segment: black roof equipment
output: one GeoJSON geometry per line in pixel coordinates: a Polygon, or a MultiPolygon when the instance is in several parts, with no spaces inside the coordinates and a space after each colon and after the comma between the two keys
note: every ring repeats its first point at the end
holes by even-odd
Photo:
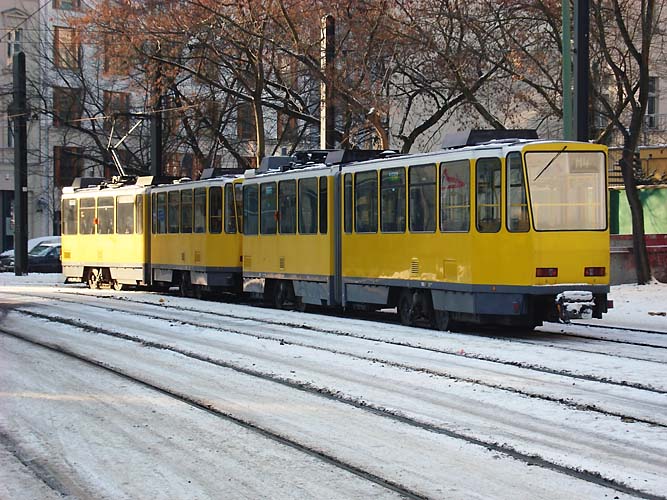
{"type": "Polygon", "coordinates": [[[485,130],[478,130],[473,129],[466,131],[446,134],[443,140],[442,149],[451,149],[477,145],[499,141],[508,142],[514,140],[533,140],[538,139],[537,131],[533,129],[527,129],[485,130]]]}

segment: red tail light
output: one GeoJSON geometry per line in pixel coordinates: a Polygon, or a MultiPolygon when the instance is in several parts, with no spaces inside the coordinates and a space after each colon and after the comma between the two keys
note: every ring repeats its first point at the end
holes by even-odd
{"type": "Polygon", "coordinates": [[[606,268],[604,267],[585,267],[584,272],[584,276],[588,277],[601,276],[605,276],[606,274],[606,268]]]}
{"type": "Polygon", "coordinates": [[[558,275],[558,268],[536,268],[536,277],[557,277],[558,275]]]}

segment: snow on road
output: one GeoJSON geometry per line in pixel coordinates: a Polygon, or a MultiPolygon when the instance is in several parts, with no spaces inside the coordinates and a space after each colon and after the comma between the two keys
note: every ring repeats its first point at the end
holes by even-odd
{"type": "MultiPolygon", "coordinates": [[[[667,387],[664,379],[665,357],[663,335],[615,330],[602,332],[580,325],[547,325],[534,334],[443,333],[367,321],[194,300],[136,292],[90,292],[81,287],[60,284],[58,275],[18,277],[0,273],[0,300],[6,312],[0,327],[52,343],[113,366],[154,385],[188,395],[216,409],[431,498],[626,498],[625,494],[576,476],[575,471],[589,472],[632,496],[663,498],[667,489],[667,387]],[[81,328],[55,323],[50,317],[80,322],[81,328]],[[109,335],[106,331],[135,337],[144,344],[109,335]],[[616,343],[598,342],[597,337],[616,339],[616,343]],[[629,335],[635,344],[619,344],[629,335]]],[[[76,361],[57,361],[60,356],[0,334],[0,367],[7,375],[0,378],[0,485],[0,497],[21,487],[44,488],[21,461],[27,455],[51,474],[53,490],[106,498],[153,497],[162,477],[164,498],[234,498],[273,497],[336,498],[390,496],[395,493],[279,444],[260,439],[255,433],[204,414],[153,391],[76,361]],[[224,491],[216,467],[224,471],[230,488],[224,491]],[[219,443],[238,452],[221,458],[219,443]],[[169,402],[137,406],[136,401],[153,399],[169,402]],[[183,471],[175,467],[179,456],[189,464],[183,471]],[[152,470],[129,465],[135,461],[151,464],[152,470]],[[82,402],[50,397],[80,395],[82,402]],[[161,412],[158,420],[148,410],[161,412]],[[282,461],[295,465],[284,470],[282,461]]],[[[667,285],[611,287],[616,308],[603,319],[586,322],[667,332],[667,285]]]]}

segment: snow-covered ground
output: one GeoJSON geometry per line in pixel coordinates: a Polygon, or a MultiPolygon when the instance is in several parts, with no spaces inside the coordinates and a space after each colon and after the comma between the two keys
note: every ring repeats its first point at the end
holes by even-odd
{"type": "MultiPolygon", "coordinates": [[[[534,333],[448,333],[325,315],[297,313],[139,292],[89,291],[81,285],[63,285],[60,275],[33,275],[21,277],[2,272],[0,284],[0,498],[53,498],[52,492],[79,497],[118,498],[389,498],[401,493],[393,485],[427,498],[665,498],[667,461],[667,335],[598,329],[580,325],[546,325],[534,333]],[[55,346],[148,383],[149,388],[60,354],[30,345],[10,335],[55,346]],[[187,396],[234,421],[223,420],[169,398],[149,387],[187,396]],[[359,470],[375,478],[368,482],[359,470]]],[[[667,332],[667,284],[612,286],[613,310],[602,320],[589,320],[590,324],[667,332]]]]}
{"type": "MultiPolygon", "coordinates": [[[[590,320],[589,323],[603,325],[659,330],[667,332],[667,284],[656,282],[645,285],[629,284],[612,286],[609,297],[613,302],[613,308],[606,314],[602,320],[590,320]]],[[[64,279],[61,274],[32,274],[25,276],[16,276],[12,273],[0,273],[0,287],[43,285],[63,285],[64,279]]],[[[170,304],[179,300],[175,297],[169,297],[170,304]]],[[[117,296],[122,296],[125,292],[113,292],[117,296]]]]}

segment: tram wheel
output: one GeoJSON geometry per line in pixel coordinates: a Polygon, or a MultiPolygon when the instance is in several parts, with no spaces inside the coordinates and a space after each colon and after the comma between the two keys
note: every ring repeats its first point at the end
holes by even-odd
{"type": "Polygon", "coordinates": [[[397,311],[401,324],[406,326],[410,326],[414,324],[413,311],[413,297],[412,292],[408,289],[404,289],[401,293],[398,303],[397,307],[397,311]]]}
{"type": "Polygon", "coordinates": [[[87,286],[91,289],[100,289],[100,282],[101,274],[100,269],[95,268],[91,268],[88,272],[86,279],[87,286]]]}
{"type": "Polygon", "coordinates": [[[287,305],[288,301],[289,294],[287,285],[285,281],[280,280],[275,283],[273,291],[273,306],[278,309],[285,309],[287,305]]]}
{"type": "Polygon", "coordinates": [[[181,277],[179,285],[179,290],[182,297],[193,297],[194,295],[193,286],[190,281],[189,273],[184,273],[181,277]]]}
{"type": "Polygon", "coordinates": [[[294,305],[294,309],[299,312],[305,312],[307,309],[307,304],[303,301],[302,297],[295,297],[294,305]]]}
{"type": "Polygon", "coordinates": [[[450,319],[450,315],[448,311],[438,310],[433,311],[432,325],[436,330],[445,331],[449,329],[451,323],[450,319]]]}
{"type": "Polygon", "coordinates": [[[124,288],[124,284],[121,283],[117,280],[113,280],[112,282],[112,286],[114,290],[118,291],[122,291],[124,288]]]}

